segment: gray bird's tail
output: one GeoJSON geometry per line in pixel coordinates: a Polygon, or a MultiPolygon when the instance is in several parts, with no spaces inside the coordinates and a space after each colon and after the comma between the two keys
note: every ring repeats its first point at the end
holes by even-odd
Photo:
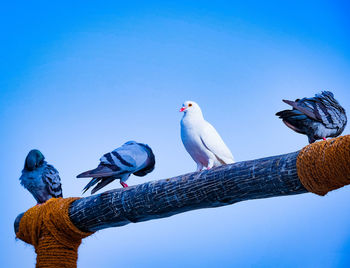
{"type": "Polygon", "coordinates": [[[98,184],[92,189],[91,194],[97,193],[96,192],[99,190],[110,183],[116,179],[118,178],[114,177],[108,177],[106,178],[93,178],[84,188],[82,194],[83,194],[90,188],[96,184],[98,184]]]}

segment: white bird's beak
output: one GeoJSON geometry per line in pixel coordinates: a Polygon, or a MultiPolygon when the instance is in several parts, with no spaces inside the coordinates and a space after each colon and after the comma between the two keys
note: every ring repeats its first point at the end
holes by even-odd
{"type": "Polygon", "coordinates": [[[183,107],[178,111],[180,112],[184,112],[187,108],[188,107],[183,107]]]}

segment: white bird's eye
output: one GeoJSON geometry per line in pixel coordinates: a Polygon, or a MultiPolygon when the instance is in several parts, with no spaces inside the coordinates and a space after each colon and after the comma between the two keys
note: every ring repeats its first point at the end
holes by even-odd
{"type": "Polygon", "coordinates": [[[191,103],[187,105],[190,107],[193,105],[191,103]]]}

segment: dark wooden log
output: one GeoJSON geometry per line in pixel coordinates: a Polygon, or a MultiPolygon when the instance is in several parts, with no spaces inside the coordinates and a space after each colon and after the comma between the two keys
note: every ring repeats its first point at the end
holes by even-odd
{"type": "MultiPolygon", "coordinates": [[[[200,172],[191,173],[172,178],[149,182],[126,188],[113,190],[81,199],[72,203],[69,213],[72,222],[82,231],[97,231],[105,228],[122,226],[127,224],[167,217],[180,213],[196,209],[217,207],[231,204],[241,201],[278,196],[293,195],[307,192],[298,179],[296,167],[296,161],[299,151],[283,155],[236,163],[200,172]]],[[[15,220],[15,230],[17,232],[22,213],[15,220]]]]}

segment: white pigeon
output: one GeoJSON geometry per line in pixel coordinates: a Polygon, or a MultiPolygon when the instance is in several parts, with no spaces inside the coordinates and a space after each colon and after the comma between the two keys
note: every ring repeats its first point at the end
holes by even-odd
{"type": "Polygon", "coordinates": [[[186,101],[180,110],[180,112],[184,112],[181,122],[181,138],[186,150],[197,164],[197,171],[201,171],[204,167],[208,169],[226,164],[234,163],[233,155],[220,136],[214,127],[203,118],[202,112],[198,104],[192,101],[186,101]]]}

